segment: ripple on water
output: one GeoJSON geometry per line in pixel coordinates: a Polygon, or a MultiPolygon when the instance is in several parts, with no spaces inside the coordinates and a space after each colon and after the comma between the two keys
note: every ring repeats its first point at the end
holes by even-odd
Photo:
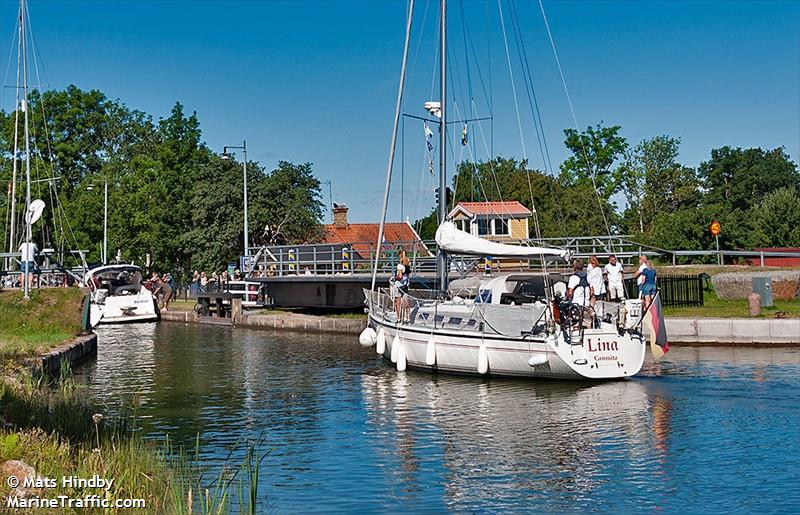
{"type": "Polygon", "coordinates": [[[396,371],[350,337],[285,333],[173,324],[142,324],[100,328],[98,359],[79,370],[95,397],[111,409],[135,393],[141,398],[138,419],[149,438],[164,438],[191,447],[200,434],[202,457],[215,465],[241,458],[243,440],[263,438],[268,452],[260,493],[265,503],[282,511],[498,511],[623,511],[661,509],[672,511],[790,510],[800,502],[800,484],[796,466],[800,459],[800,410],[794,396],[800,385],[800,349],[674,348],[661,363],[647,362],[642,375],[631,380],[596,384],[550,381],[485,380],[396,371]]]}

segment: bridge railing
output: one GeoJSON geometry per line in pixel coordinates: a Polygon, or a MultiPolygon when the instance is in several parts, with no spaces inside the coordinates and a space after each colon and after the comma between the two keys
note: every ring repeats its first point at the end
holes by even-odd
{"type": "MultiPolygon", "coordinates": [[[[375,262],[376,242],[350,242],[340,243],[291,245],[261,247],[250,258],[242,258],[241,267],[252,277],[275,277],[301,275],[315,275],[372,273],[375,262]]],[[[378,274],[392,274],[400,258],[400,251],[405,249],[415,274],[435,274],[437,245],[433,240],[389,242],[381,246],[378,267],[378,274]]],[[[473,256],[451,255],[451,271],[466,274],[475,269],[483,271],[488,267],[495,271],[522,271],[531,269],[531,263],[538,262],[516,258],[477,258],[473,256]]],[[[502,240],[503,244],[528,245],[532,243],[528,240],[502,240]]]]}

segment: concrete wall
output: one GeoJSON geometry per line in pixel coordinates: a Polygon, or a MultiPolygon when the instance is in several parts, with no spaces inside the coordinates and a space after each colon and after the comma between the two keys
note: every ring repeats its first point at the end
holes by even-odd
{"type": "Polygon", "coordinates": [[[721,318],[665,318],[668,337],[670,342],[681,343],[759,344],[790,345],[800,345],[800,319],[743,319],[721,318]]]}
{"type": "Polygon", "coordinates": [[[83,361],[97,354],[97,335],[93,333],[91,334],[77,337],[73,340],[57,347],[45,354],[39,357],[26,360],[35,377],[43,374],[47,374],[53,377],[58,377],[60,373],[63,362],[67,362],[71,368],[83,361]]]}
{"type": "MultiPolygon", "coordinates": [[[[359,334],[366,326],[366,318],[338,318],[290,313],[271,314],[251,313],[245,313],[235,324],[236,326],[318,332],[328,332],[348,334],[359,334]]],[[[189,323],[195,323],[221,325],[234,325],[231,319],[207,317],[199,317],[194,311],[168,311],[162,313],[162,320],[189,323]]]]}

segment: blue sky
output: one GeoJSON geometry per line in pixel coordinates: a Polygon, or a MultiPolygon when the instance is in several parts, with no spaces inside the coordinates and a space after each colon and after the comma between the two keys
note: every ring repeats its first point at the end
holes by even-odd
{"type": "MultiPolygon", "coordinates": [[[[251,158],[271,168],[279,159],[313,163],[318,178],[332,181],[333,201],[349,204],[351,221],[372,221],[378,218],[386,166],[403,39],[405,3],[400,1],[174,2],[31,1],[29,9],[47,87],[60,89],[71,83],[85,89],[94,88],[157,117],[166,115],[176,100],[198,113],[206,143],[215,150],[247,139],[251,158]]],[[[800,2],[620,2],[544,1],[580,127],[595,123],[619,124],[631,144],[662,133],[682,138],[681,160],[692,167],[708,157],[710,149],[722,145],[784,147],[796,162],[800,153],[800,2]]],[[[487,159],[490,138],[496,155],[523,157],[496,1],[449,2],[452,87],[460,115],[467,113],[470,84],[478,116],[488,116],[491,102],[494,132],[489,138],[489,124],[469,126],[476,159],[487,159]],[[465,27],[476,53],[464,52],[465,27]],[[478,68],[491,95],[483,95],[478,68]],[[471,85],[466,76],[466,62],[471,63],[471,85]]],[[[554,167],[566,157],[562,131],[573,124],[537,4],[519,0],[515,3],[554,167]]],[[[396,162],[390,218],[401,219],[401,167],[402,171],[402,215],[414,219],[427,213],[433,203],[433,182],[425,170],[423,130],[418,122],[406,121],[403,151],[396,162]]],[[[417,0],[405,109],[408,114],[423,115],[422,104],[431,98],[435,51],[437,4],[417,0]]],[[[514,43],[509,39],[527,154],[535,167],[542,164],[514,43]]],[[[0,52],[9,55],[17,8],[15,2],[0,2],[0,52]]],[[[3,88],[2,108],[14,108],[9,88],[3,88]]],[[[504,22],[511,38],[508,4],[504,3],[504,22]]],[[[470,157],[456,143],[454,158],[470,157]]]]}

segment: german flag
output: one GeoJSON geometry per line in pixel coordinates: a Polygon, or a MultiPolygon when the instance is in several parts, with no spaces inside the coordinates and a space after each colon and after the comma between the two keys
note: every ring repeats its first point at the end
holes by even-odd
{"type": "Polygon", "coordinates": [[[645,315],[644,322],[649,329],[651,352],[656,359],[662,358],[669,350],[669,346],[660,298],[660,292],[657,292],[645,315]]]}

